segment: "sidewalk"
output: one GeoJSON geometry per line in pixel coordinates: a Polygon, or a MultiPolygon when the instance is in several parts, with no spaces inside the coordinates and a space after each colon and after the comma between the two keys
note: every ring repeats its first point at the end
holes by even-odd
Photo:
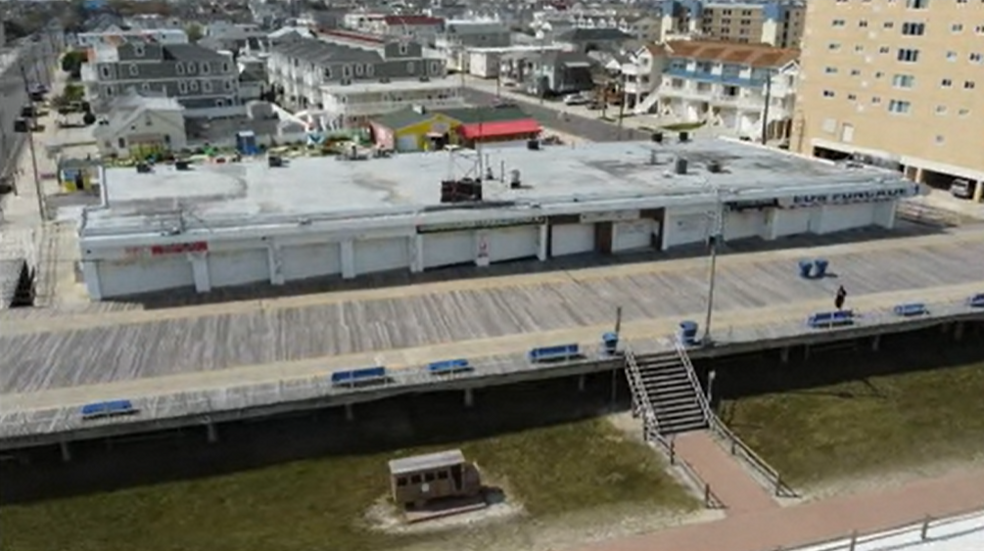
{"type": "Polygon", "coordinates": [[[580,551],[774,551],[850,535],[852,531],[868,534],[922,521],[925,517],[944,518],[984,507],[984,470],[917,481],[897,489],[845,496],[783,508],[732,516],[713,522],[683,526],[651,534],[587,546],[580,551]]]}

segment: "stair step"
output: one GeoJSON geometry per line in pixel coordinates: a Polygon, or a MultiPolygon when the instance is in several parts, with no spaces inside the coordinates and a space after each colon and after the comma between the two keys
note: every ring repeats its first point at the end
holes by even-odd
{"type": "Polygon", "coordinates": [[[697,393],[689,383],[674,383],[672,384],[665,384],[657,386],[653,385],[646,385],[645,388],[646,392],[652,396],[676,395],[684,393],[692,395],[697,393]]]}
{"type": "Polygon", "coordinates": [[[654,405],[658,407],[665,407],[674,406],[678,404],[695,404],[699,405],[696,396],[689,394],[685,396],[681,394],[680,396],[668,397],[660,399],[658,402],[654,402],[654,405]]]}
{"type": "Polygon", "coordinates": [[[704,421],[696,422],[666,426],[660,425],[660,433],[664,435],[680,434],[686,432],[707,428],[708,424],[704,421]]]}
{"type": "Polygon", "coordinates": [[[690,383],[690,379],[683,373],[679,374],[649,373],[645,373],[640,376],[640,378],[643,382],[652,381],[678,381],[690,383]]]}
{"type": "Polygon", "coordinates": [[[695,416],[703,418],[703,411],[699,408],[680,408],[676,409],[656,409],[655,412],[658,418],[676,418],[690,416],[695,416]]]}

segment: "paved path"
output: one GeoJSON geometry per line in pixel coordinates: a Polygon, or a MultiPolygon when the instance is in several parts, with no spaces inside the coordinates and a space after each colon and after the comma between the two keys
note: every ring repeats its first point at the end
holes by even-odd
{"type": "Polygon", "coordinates": [[[677,458],[689,464],[701,481],[710,486],[711,491],[724,505],[728,516],[740,515],[779,508],[779,504],[772,497],[747,471],[733,456],[727,453],[719,443],[715,442],[708,431],[693,431],[674,436],[674,450],[677,458]]]}
{"type": "Polygon", "coordinates": [[[683,526],[651,534],[587,546],[582,551],[772,551],[850,535],[855,530],[861,534],[877,532],[920,521],[928,515],[937,518],[952,516],[979,508],[984,510],[984,470],[922,480],[895,489],[840,497],[778,509],[771,509],[731,516],[719,521],[683,526]]]}

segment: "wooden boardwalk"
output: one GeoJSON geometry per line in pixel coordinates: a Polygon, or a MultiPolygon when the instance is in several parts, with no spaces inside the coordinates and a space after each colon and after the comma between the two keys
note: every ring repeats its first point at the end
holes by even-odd
{"type": "MultiPolygon", "coordinates": [[[[50,388],[94,384],[328,356],[417,347],[440,343],[546,332],[613,322],[615,306],[624,307],[623,318],[628,322],[657,318],[700,316],[705,306],[707,263],[686,261],[678,270],[660,268],[620,270],[612,267],[608,275],[580,278],[568,274],[530,275],[528,284],[519,276],[509,286],[485,286],[479,281],[460,281],[442,285],[439,291],[400,296],[398,290],[389,290],[389,297],[346,301],[338,296],[331,303],[271,309],[255,308],[229,313],[67,330],[33,331],[0,337],[0,393],[35,392],[50,388]]],[[[984,258],[984,236],[948,242],[940,240],[908,247],[884,245],[883,251],[865,242],[856,252],[850,246],[827,256],[837,277],[807,282],[796,276],[796,258],[814,254],[809,251],[779,251],[757,256],[751,262],[739,255],[720,259],[715,311],[736,313],[742,310],[830,298],[839,284],[845,285],[852,296],[982,282],[979,259],[984,258]]]]}

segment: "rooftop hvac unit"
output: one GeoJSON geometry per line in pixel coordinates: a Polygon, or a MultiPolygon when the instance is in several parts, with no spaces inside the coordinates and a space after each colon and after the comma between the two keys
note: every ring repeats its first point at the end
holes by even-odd
{"type": "Polygon", "coordinates": [[[717,160],[709,160],[706,165],[708,172],[716,174],[722,172],[722,167],[721,163],[717,160]]]}
{"type": "Polygon", "coordinates": [[[535,139],[530,139],[527,143],[527,148],[532,151],[536,151],[540,149],[540,144],[539,140],[535,139]]]}
{"type": "Polygon", "coordinates": [[[190,165],[189,161],[185,160],[179,160],[175,161],[175,169],[181,171],[186,171],[190,170],[190,165]]]}
{"type": "Polygon", "coordinates": [[[482,190],[482,182],[471,178],[463,178],[459,180],[445,180],[441,182],[441,203],[477,202],[482,201],[483,197],[482,190]]]}
{"type": "Polygon", "coordinates": [[[136,169],[137,173],[145,174],[153,172],[150,165],[146,163],[136,163],[136,169]]]}
{"type": "Polygon", "coordinates": [[[690,136],[689,132],[679,132],[679,142],[684,143],[689,142],[690,140],[690,136]]]}
{"type": "Polygon", "coordinates": [[[283,167],[284,165],[283,159],[279,156],[271,155],[268,158],[268,166],[272,168],[277,167],[283,167]]]}
{"type": "Polygon", "coordinates": [[[520,170],[514,169],[510,173],[510,189],[521,189],[522,185],[520,170]]]}
{"type": "Polygon", "coordinates": [[[657,143],[662,143],[663,141],[663,133],[661,132],[653,132],[651,136],[652,142],[657,143]]]}
{"type": "Polygon", "coordinates": [[[675,161],[674,168],[674,173],[678,175],[683,175],[687,174],[688,170],[688,163],[687,158],[677,157],[675,161]]]}

